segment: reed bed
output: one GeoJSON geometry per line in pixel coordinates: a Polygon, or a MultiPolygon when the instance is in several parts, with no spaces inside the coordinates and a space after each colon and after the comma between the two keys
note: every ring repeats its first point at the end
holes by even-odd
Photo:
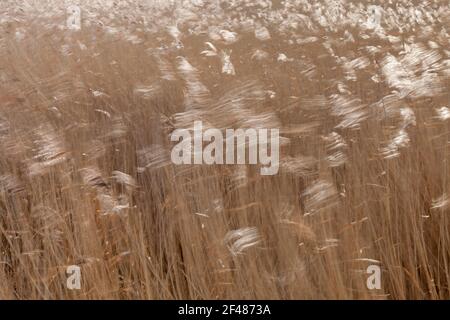
{"type": "Polygon", "coordinates": [[[61,1],[3,1],[0,5],[0,236],[0,299],[450,299],[450,120],[449,99],[450,51],[449,41],[450,9],[447,1],[201,1],[61,1]],[[177,128],[190,128],[196,119],[213,128],[279,128],[281,133],[280,170],[275,176],[261,176],[257,167],[249,165],[174,165],[170,159],[170,133],[177,128]],[[80,265],[82,278],[80,291],[66,288],[67,266],[80,265]],[[368,265],[380,265],[382,287],[374,291],[366,287],[368,265]],[[69,30],[66,24],[71,4],[81,5],[81,30],[69,30]]]}

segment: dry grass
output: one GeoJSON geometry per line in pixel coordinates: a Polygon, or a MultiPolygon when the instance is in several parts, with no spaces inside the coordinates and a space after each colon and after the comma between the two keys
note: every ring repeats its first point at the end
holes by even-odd
{"type": "MultiPolygon", "coordinates": [[[[304,11],[304,17],[291,18],[263,17],[270,32],[271,40],[255,39],[254,26],[232,24],[232,8],[186,6],[173,14],[178,15],[179,40],[169,35],[175,23],[173,16],[162,9],[140,17],[147,7],[116,7],[82,18],[92,23],[76,33],[64,29],[64,6],[42,7],[38,11],[5,2],[2,12],[0,48],[0,298],[7,299],[446,299],[450,298],[450,127],[445,108],[449,101],[449,61],[448,12],[444,4],[426,9],[439,18],[437,22],[412,25],[401,33],[387,26],[385,35],[328,16],[328,26],[319,26],[312,11],[304,11]],[[280,128],[283,138],[280,172],[274,176],[261,176],[254,166],[174,166],[170,161],[170,132],[175,128],[187,128],[200,119],[215,128],[261,127],[280,128]],[[382,267],[382,290],[367,290],[365,269],[374,262],[382,267]],[[82,289],[70,291],[66,287],[66,267],[78,264],[82,269],[82,289]],[[213,22],[219,29],[236,30],[239,41],[214,40],[213,22]],[[211,41],[219,53],[216,57],[199,53],[212,49],[204,42],[211,41]],[[295,32],[279,23],[291,19],[299,24],[295,32]],[[222,68],[229,54],[236,74],[222,68]],[[105,32],[112,27],[118,28],[117,33],[105,32]]],[[[274,0],[274,10],[294,11],[274,0]]],[[[97,12],[94,4],[82,13],[97,12]]],[[[356,13],[367,9],[351,8],[356,13]]]]}

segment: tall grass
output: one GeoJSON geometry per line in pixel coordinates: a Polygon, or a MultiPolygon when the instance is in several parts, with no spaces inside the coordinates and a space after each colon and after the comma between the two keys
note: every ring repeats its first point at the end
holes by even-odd
{"type": "MultiPolygon", "coordinates": [[[[123,6],[83,8],[83,28],[79,31],[65,30],[65,3],[33,4],[30,0],[26,6],[5,2],[2,11],[0,52],[0,299],[450,299],[450,156],[450,142],[448,106],[449,72],[448,4],[429,5],[421,11],[430,12],[437,21],[412,24],[401,33],[384,20],[385,34],[351,23],[332,18],[322,2],[323,17],[328,18],[325,27],[307,6],[291,9],[275,1],[272,8],[235,9],[208,4],[179,7],[172,17],[170,10],[149,11],[149,7],[123,6]],[[203,120],[208,126],[222,129],[254,127],[280,128],[282,139],[280,172],[274,176],[261,176],[257,167],[242,165],[206,165],[176,166],[170,162],[170,133],[176,128],[190,128],[195,120],[203,120]],[[368,290],[366,268],[373,263],[382,267],[381,290],[368,290]],[[81,266],[81,290],[68,290],[66,268],[71,265],[81,266]],[[247,22],[253,11],[276,12],[289,16],[251,17],[257,24],[247,22]],[[237,42],[226,38],[215,40],[221,29],[237,31],[237,42]],[[223,69],[223,61],[232,61],[236,75],[223,69]],[[212,42],[218,56],[200,53],[212,48],[204,42],[212,42]],[[297,29],[282,24],[287,18],[298,23],[297,29]],[[271,38],[266,41],[262,27],[266,26],[271,38]],[[230,20],[237,11],[238,23],[230,20]]],[[[345,3],[345,17],[367,13],[367,8],[345,3]]]]}

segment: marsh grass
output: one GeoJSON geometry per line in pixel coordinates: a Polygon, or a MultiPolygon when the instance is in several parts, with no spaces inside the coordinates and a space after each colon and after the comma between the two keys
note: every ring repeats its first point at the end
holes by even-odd
{"type": "MultiPolygon", "coordinates": [[[[257,39],[252,31],[238,30],[238,42],[212,41],[206,33],[187,35],[188,18],[179,22],[180,39],[173,39],[164,24],[171,21],[162,14],[159,21],[141,28],[135,10],[123,21],[124,8],[118,7],[95,18],[106,22],[83,27],[78,33],[56,27],[64,23],[64,16],[29,19],[20,12],[2,11],[20,19],[3,22],[0,49],[0,299],[449,299],[450,203],[449,121],[442,106],[448,106],[448,37],[438,37],[441,25],[433,25],[429,39],[415,38],[416,43],[437,42],[438,49],[427,48],[418,60],[436,53],[440,55],[422,70],[411,59],[402,63],[410,67],[412,74],[388,78],[398,71],[388,55],[401,59],[400,48],[356,26],[328,32],[325,27],[290,36],[269,26],[271,40],[257,39]],[[170,160],[170,131],[192,125],[196,119],[217,128],[278,127],[284,139],[280,155],[280,172],[275,176],[261,176],[255,166],[174,166],[170,160]],[[226,47],[236,74],[222,72],[221,57],[201,55],[210,40],[220,51],[226,47]],[[74,291],[66,289],[66,267],[79,264],[82,271],[82,288],[74,291]],[[366,269],[371,263],[382,266],[382,289],[368,291],[366,269]],[[105,32],[108,20],[120,29],[115,35],[105,32]],[[355,41],[342,41],[344,30],[353,34],[355,41]],[[301,45],[288,44],[289,37],[300,38],[301,45]],[[423,74],[435,67],[436,77],[423,74]],[[293,60],[277,59],[280,53],[293,60]],[[376,74],[381,80],[377,82],[370,79],[376,74]],[[359,36],[366,32],[372,39],[359,36]]],[[[187,8],[198,17],[202,15],[192,7],[187,8]]]]}

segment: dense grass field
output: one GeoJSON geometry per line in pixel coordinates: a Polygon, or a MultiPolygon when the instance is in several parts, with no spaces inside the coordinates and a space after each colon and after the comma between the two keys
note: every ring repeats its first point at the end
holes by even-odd
{"type": "Polygon", "coordinates": [[[450,38],[450,9],[448,1],[271,1],[267,0],[237,1],[125,1],[1,0],[0,13],[0,299],[450,299],[450,38]],[[174,165],[171,160],[171,133],[178,128],[190,128],[198,119],[211,128],[275,128],[280,130],[280,169],[275,176],[262,176],[255,165],[174,165]],[[82,286],[74,291],[67,287],[68,266],[80,266],[82,286]],[[381,287],[372,289],[367,286],[367,268],[373,264],[381,269],[381,287]]]}

